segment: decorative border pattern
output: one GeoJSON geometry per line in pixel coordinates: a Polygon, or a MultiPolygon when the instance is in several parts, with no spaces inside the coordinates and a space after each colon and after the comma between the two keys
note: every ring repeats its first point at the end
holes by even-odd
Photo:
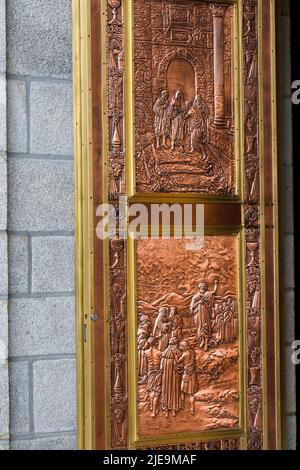
{"type": "Polygon", "coordinates": [[[124,123],[124,23],[123,0],[107,0],[107,82],[108,86],[107,90],[108,100],[108,124],[109,128],[108,132],[109,140],[109,197],[111,200],[116,199],[125,192],[125,166],[124,123]]]}
{"type": "Polygon", "coordinates": [[[247,354],[248,366],[247,389],[247,424],[248,450],[261,450],[263,445],[262,436],[262,400],[262,339],[261,298],[260,239],[261,235],[259,205],[260,196],[259,145],[259,109],[258,96],[259,92],[258,77],[258,0],[244,0],[243,7],[243,37],[244,71],[244,91],[245,155],[245,181],[244,188],[245,200],[244,211],[246,246],[246,281],[247,287],[246,294],[247,316],[247,354]]]}
{"type": "Polygon", "coordinates": [[[117,447],[126,448],[128,441],[128,427],[127,423],[128,417],[128,408],[127,391],[128,387],[127,372],[127,311],[126,288],[126,249],[124,241],[116,239],[110,242],[110,259],[109,263],[110,269],[110,311],[111,367],[111,415],[112,419],[111,423],[112,443],[113,448],[117,447]]]}
{"type": "MultiPolygon", "coordinates": [[[[111,448],[128,448],[128,401],[127,358],[127,316],[126,279],[126,241],[116,239],[109,243],[109,273],[110,287],[109,291],[111,371],[111,448]]],[[[109,161],[109,201],[117,200],[125,192],[125,162],[124,127],[124,0],[107,0],[107,81],[108,115],[109,161]]]]}

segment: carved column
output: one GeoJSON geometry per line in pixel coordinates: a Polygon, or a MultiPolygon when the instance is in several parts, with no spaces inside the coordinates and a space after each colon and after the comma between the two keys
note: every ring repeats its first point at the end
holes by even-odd
{"type": "Polygon", "coordinates": [[[224,17],[227,7],[219,4],[212,4],[210,7],[213,17],[214,46],[214,90],[215,112],[213,126],[222,128],[226,126],[225,113],[225,90],[224,67],[224,17]]]}

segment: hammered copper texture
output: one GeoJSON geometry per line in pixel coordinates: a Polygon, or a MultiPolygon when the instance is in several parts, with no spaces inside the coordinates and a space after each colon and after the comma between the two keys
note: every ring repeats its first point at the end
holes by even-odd
{"type": "Polygon", "coordinates": [[[234,99],[233,92],[234,88],[233,29],[233,6],[225,3],[221,4],[202,1],[190,2],[174,0],[136,0],[134,4],[135,128],[136,158],[136,192],[195,193],[211,195],[232,195],[235,191],[235,157],[234,153],[235,133],[234,99]]]}
{"type": "Polygon", "coordinates": [[[206,236],[204,247],[196,251],[190,249],[190,243],[186,240],[137,240],[137,310],[138,320],[137,343],[139,361],[138,370],[139,410],[139,435],[145,437],[184,432],[196,432],[237,428],[239,420],[238,341],[237,236],[206,236]]]}

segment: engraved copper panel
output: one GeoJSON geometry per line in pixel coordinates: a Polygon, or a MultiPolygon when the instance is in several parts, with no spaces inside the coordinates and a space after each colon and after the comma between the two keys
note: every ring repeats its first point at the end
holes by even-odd
{"type": "Polygon", "coordinates": [[[237,272],[238,238],[234,235],[205,236],[204,248],[194,251],[188,249],[190,243],[186,240],[138,240],[136,245],[137,269],[137,304],[138,326],[137,337],[138,365],[139,437],[145,437],[163,435],[182,432],[184,433],[237,428],[239,423],[239,405],[240,395],[238,379],[239,375],[238,318],[238,285],[237,272]]]}
{"type": "Polygon", "coordinates": [[[190,2],[174,0],[134,0],[135,119],[136,173],[136,192],[191,193],[198,193],[206,195],[231,195],[235,193],[235,160],[234,149],[236,137],[235,132],[234,87],[234,69],[233,24],[234,8],[232,4],[222,4],[203,1],[190,2]]]}

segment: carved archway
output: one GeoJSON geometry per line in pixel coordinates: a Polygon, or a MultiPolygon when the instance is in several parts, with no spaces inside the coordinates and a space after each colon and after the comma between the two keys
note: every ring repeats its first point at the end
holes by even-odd
{"type": "Polygon", "coordinates": [[[189,101],[193,101],[195,95],[196,87],[195,70],[193,66],[190,62],[183,58],[174,58],[169,64],[167,71],[167,89],[169,93],[169,96],[175,96],[176,90],[182,90],[185,100],[189,101]]]}
{"type": "Polygon", "coordinates": [[[199,89],[199,82],[201,74],[200,67],[196,57],[195,58],[191,52],[184,48],[180,48],[167,54],[161,61],[158,68],[158,72],[157,77],[154,78],[154,93],[158,96],[162,90],[168,88],[167,83],[167,75],[168,69],[172,61],[179,59],[183,59],[188,62],[193,66],[195,73],[195,93],[197,93],[199,89]]]}

